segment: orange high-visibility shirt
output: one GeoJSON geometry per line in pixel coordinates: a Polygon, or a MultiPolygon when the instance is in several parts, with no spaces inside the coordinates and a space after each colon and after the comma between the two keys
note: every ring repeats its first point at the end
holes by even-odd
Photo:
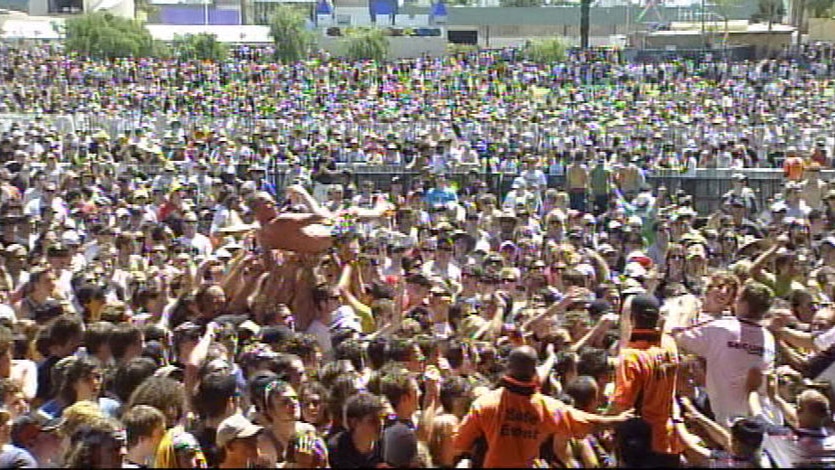
{"type": "Polygon", "coordinates": [[[560,438],[583,437],[591,431],[592,426],[589,414],[565,405],[557,400],[537,392],[529,396],[511,392],[503,387],[484,394],[476,400],[458,428],[454,440],[455,449],[459,452],[469,452],[478,438],[484,437],[487,443],[487,450],[483,464],[484,468],[531,467],[534,460],[539,457],[540,447],[547,437],[553,434],[560,438]]]}
{"type": "Polygon", "coordinates": [[[683,451],[672,421],[673,402],[680,363],[675,342],[668,337],[661,345],[656,341],[632,341],[621,351],[616,372],[615,390],[613,402],[621,411],[635,407],[641,417],[652,426],[653,451],[668,454],[677,454],[683,451]]]}

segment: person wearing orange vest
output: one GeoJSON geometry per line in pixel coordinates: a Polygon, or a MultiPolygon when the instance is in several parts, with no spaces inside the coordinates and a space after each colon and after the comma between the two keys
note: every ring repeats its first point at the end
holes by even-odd
{"type": "Polygon", "coordinates": [[[578,410],[539,392],[539,379],[537,375],[537,352],[529,346],[521,346],[514,349],[509,355],[506,375],[500,380],[498,388],[484,394],[475,401],[463,419],[454,436],[454,446],[458,455],[471,457],[477,466],[486,468],[533,467],[540,456],[540,446],[550,435],[560,439],[581,438],[590,433],[595,426],[614,426],[630,418],[633,414],[630,410],[615,416],[603,416],[578,410]],[[477,455],[476,447],[483,449],[483,455],[477,455]]]}
{"type": "Polygon", "coordinates": [[[652,460],[661,466],[674,469],[680,465],[680,455],[684,450],[675,429],[673,417],[673,404],[679,367],[678,353],[675,341],[659,329],[660,309],[659,301],[650,295],[638,295],[632,298],[629,309],[633,328],[629,341],[620,353],[616,373],[615,390],[609,412],[616,413],[624,409],[635,408],[637,414],[652,427],[652,460]]]}
{"type": "Polygon", "coordinates": [[[803,179],[805,167],[805,161],[799,156],[795,147],[792,146],[787,149],[787,157],[783,164],[784,176],[791,181],[800,181],[803,179]]]}

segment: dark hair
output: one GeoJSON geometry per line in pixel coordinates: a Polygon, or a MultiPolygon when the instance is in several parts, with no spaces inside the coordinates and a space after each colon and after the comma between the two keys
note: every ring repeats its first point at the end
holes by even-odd
{"type": "Polygon", "coordinates": [[[264,397],[262,414],[267,421],[272,421],[271,414],[272,413],[270,403],[275,395],[283,393],[288,390],[292,390],[292,386],[290,383],[279,378],[277,378],[264,385],[264,397]]]}
{"type": "Polygon", "coordinates": [[[463,365],[464,357],[464,344],[456,339],[450,339],[447,344],[446,352],[445,356],[449,364],[452,369],[458,369],[463,365]]]}
{"type": "Polygon", "coordinates": [[[66,345],[72,340],[83,335],[83,325],[81,320],[78,316],[70,314],[63,314],[55,319],[50,325],[48,334],[49,340],[49,345],[66,345]]]}
{"type": "Polygon", "coordinates": [[[440,399],[442,407],[446,413],[452,413],[454,406],[454,400],[459,398],[466,397],[471,393],[473,387],[468,379],[460,376],[453,376],[442,382],[440,390],[440,399]]]}
{"type": "Polygon", "coordinates": [[[165,417],[162,412],[153,407],[145,405],[138,405],[131,408],[121,416],[121,422],[125,425],[127,438],[127,445],[129,448],[138,444],[141,437],[151,437],[154,431],[161,426],[164,430],[166,424],[165,417]]]}
{"type": "Polygon", "coordinates": [[[386,355],[388,360],[398,362],[408,362],[412,354],[415,343],[411,339],[401,338],[394,338],[389,341],[386,355]]]}
{"type": "Polygon", "coordinates": [[[121,402],[126,402],[130,399],[131,395],[143,381],[152,376],[158,367],[156,363],[151,359],[146,357],[136,357],[119,366],[116,370],[113,380],[112,391],[121,402]]]}
{"type": "Polygon", "coordinates": [[[109,343],[113,358],[118,362],[122,360],[130,347],[142,342],[142,331],[138,326],[128,323],[120,323],[115,326],[110,334],[109,343]]]}
{"type": "Polygon", "coordinates": [[[78,304],[85,308],[88,303],[94,300],[105,300],[105,293],[101,286],[89,283],[80,286],[75,292],[76,297],[78,304]]]}
{"type": "Polygon", "coordinates": [[[84,336],[84,344],[89,354],[93,356],[97,355],[102,347],[109,344],[109,339],[114,327],[113,323],[100,321],[89,325],[85,331],[84,336]]]}
{"type": "Polygon", "coordinates": [[[77,393],[75,389],[76,383],[89,377],[94,371],[99,370],[98,364],[92,360],[87,358],[79,358],[74,360],[63,372],[61,379],[58,395],[67,407],[77,401],[77,393]]]}
{"type": "Polygon", "coordinates": [[[362,342],[360,340],[352,338],[342,342],[335,349],[335,360],[347,360],[351,362],[355,370],[360,371],[364,368],[364,355],[362,342]]]}
{"type": "Polygon", "coordinates": [[[270,369],[278,375],[283,380],[289,380],[289,370],[294,362],[303,360],[298,355],[287,353],[282,353],[270,361],[270,369]]]}
{"type": "Polygon", "coordinates": [[[650,468],[646,461],[647,453],[647,449],[651,449],[652,439],[652,428],[643,418],[635,417],[621,423],[616,427],[615,446],[619,465],[624,467],[635,468],[650,468]]]}
{"type": "Polygon", "coordinates": [[[304,360],[313,357],[319,347],[316,338],[308,334],[296,334],[285,342],[281,347],[281,352],[295,354],[304,360]]]}
{"type": "Polygon", "coordinates": [[[583,375],[573,378],[566,386],[565,393],[572,397],[575,404],[574,406],[580,409],[586,409],[597,397],[598,391],[597,382],[593,377],[583,375]]]}
{"type": "Polygon", "coordinates": [[[318,376],[322,384],[327,388],[328,388],[335,382],[338,377],[345,376],[349,376],[355,373],[355,369],[349,360],[337,360],[325,364],[320,368],[318,376]]]}
{"type": "Polygon", "coordinates": [[[369,416],[378,416],[384,409],[382,402],[377,396],[366,392],[361,392],[352,396],[345,402],[344,411],[345,426],[350,426],[351,420],[360,419],[369,416]]]}
{"type": "Polygon", "coordinates": [[[366,350],[366,354],[368,358],[371,368],[378,371],[386,363],[387,357],[388,339],[381,337],[374,339],[368,343],[366,350]]]}
{"type": "Polygon", "coordinates": [[[203,419],[222,417],[225,413],[230,399],[236,396],[237,392],[237,384],[234,376],[226,374],[214,373],[203,377],[194,396],[193,403],[196,410],[203,419]]]}
{"type": "Polygon", "coordinates": [[[151,406],[163,412],[166,417],[166,422],[170,425],[179,422],[185,412],[186,396],[183,384],[173,379],[161,377],[152,377],[148,378],[138,386],[132,394],[128,403],[128,408],[141,404],[151,406]]]}
{"type": "Polygon", "coordinates": [[[577,364],[577,371],[578,375],[585,375],[593,377],[597,379],[609,373],[610,367],[608,360],[608,355],[605,350],[596,348],[586,348],[580,352],[577,364]]]}
{"type": "Polygon", "coordinates": [[[313,288],[312,293],[312,299],[318,308],[322,303],[327,302],[333,291],[334,290],[332,286],[326,283],[320,283],[313,288]]]}
{"type": "Polygon", "coordinates": [[[327,410],[332,419],[338,419],[342,417],[343,407],[347,399],[358,392],[355,378],[351,376],[339,376],[328,389],[327,404],[327,410]]]}
{"type": "Polygon", "coordinates": [[[268,370],[261,370],[251,376],[248,382],[249,397],[250,401],[255,407],[257,411],[263,413],[265,406],[264,399],[266,387],[280,377],[273,372],[268,370]]]}
{"type": "Polygon", "coordinates": [[[404,397],[410,392],[412,377],[406,370],[399,368],[390,371],[381,377],[380,388],[381,394],[387,398],[392,407],[397,408],[404,397]]]}
{"type": "Polygon", "coordinates": [[[559,351],[556,355],[556,361],[553,368],[559,377],[565,377],[566,374],[577,367],[577,354],[567,351],[559,351]]]}

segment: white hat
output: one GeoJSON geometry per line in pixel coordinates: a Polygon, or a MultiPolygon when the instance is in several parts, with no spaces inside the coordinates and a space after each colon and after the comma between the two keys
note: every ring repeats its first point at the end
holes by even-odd
{"type": "Polygon", "coordinates": [[[79,235],[76,231],[72,230],[66,230],[61,236],[61,242],[65,245],[81,245],[81,240],[79,235]]]}
{"type": "Polygon", "coordinates": [[[227,444],[236,439],[247,438],[255,436],[262,432],[264,428],[254,424],[249,420],[240,414],[236,414],[227,418],[221,422],[217,429],[216,438],[216,443],[219,448],[224,448],[227,444]]]}

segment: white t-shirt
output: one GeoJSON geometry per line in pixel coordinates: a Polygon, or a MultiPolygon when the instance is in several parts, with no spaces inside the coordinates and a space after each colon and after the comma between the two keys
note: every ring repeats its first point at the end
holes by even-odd
{"type": "Polygon", "coordinates": [[[733,317],[725,317],[694,328],[686,330],[677,337],[678,342],[681,347],[702,357],[707,361],[706,386],[712,409],[718,423],[726,427],[730,425],[729,420],[735,417],[748,415],[748,406],[746,384],[748,370],[755,367],[765,370],[774,366],[776,346],[773,335],[765,328],[758,324],[733,317]]]}
{"type": "Polygon", "coordinates": [[[835,344],[835,327],[834,327],[816,336],[813,341],[815,346],[818,350],[823,351],[828,349],[835,344]]]}

